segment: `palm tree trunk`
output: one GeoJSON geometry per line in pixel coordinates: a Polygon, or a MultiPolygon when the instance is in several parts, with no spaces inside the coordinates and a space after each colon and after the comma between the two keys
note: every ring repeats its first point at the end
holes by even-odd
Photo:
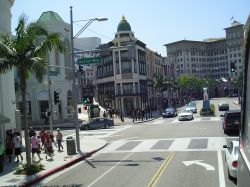
{"type": "Polygon", "coordinates": [[[26,105],[26,81],[21,75],[20,78],[20,87],[22,98],[22,102],[23,116],[23,120],[25,132],[25,143],[26,157],[27,167],[29,168],[31,165],[31,154],[30,139],[28,131],[27,113],[26,110],[27,112],[26,105]]]}

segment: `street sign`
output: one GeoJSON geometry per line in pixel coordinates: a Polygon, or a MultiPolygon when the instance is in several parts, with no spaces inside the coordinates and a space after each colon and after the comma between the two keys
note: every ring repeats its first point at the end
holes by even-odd
{"type": "Polygon", "coordinates": [[[50,76],[57,76],[58,74],[58,72],[56,71],[49,71],[50,76]]]}
{"type": "Polygon", "coordinates": [[[97,64],[101,62],[101,57],[92,57],[90,58],[82,58],[77,60],[77,61],[79,65],[88,64],[97,64]]]}

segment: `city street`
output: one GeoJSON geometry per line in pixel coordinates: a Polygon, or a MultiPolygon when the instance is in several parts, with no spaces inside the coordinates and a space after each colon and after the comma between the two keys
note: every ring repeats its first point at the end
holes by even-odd
{"type": "MultiPolygon", "coordinates": [[[[202,101],[197,101],[197,105],[198,113],[194,115],[194,120],[180,122],[176,118],[159,118],[155,120],[137,124],[129,123],[122,126],[116,126],[112,129],[104,129],[88,131],[81,131],[81,136],[96,136],[108,141],[109,145],[87,160],[79,163],[56,174],[44,180],[39,184],[48,186],[59,185],[76,185],[101,187],[106,186],[128,186],[132,187],[137,186],[179,186],[188,186],[221,187],[225,186],[227,187],[236,186],[235,181],[229,180],[225,163],[224,152],[222,146],[237,138],[237,134],[224,135],[222,127],[222,122],[219,116],[225,112],[218,112],[218,103],[222,101],[228,102],[230,106],[230,110],[240,108],[232,102],[237,102],[237,98],[222,98],[210,100],[216,107],[216,115],[213,117],[200,117],[199,112],[202,105],[202,101]]],[[[74,131],[63,131],[65,137],[74,131]]]]}

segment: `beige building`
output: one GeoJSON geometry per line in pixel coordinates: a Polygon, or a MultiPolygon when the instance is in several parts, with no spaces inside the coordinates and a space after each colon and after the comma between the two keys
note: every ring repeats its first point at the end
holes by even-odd
{"type": "Polygon", "coordinates": [[[168,61],[172,64],[174,75],[175,77],[183,74],[194,75],[198,77],[207,76],[217,79],[225,78],[228,79],[234,78],[239,76],[242,71],[242,49],[243,29],[243,25],[236,21],[234,21],[229,28],[225,28],[226,34],[226,38],[214,38],[206,39],[203,41],[199,41],[183,40],[167,44],[165,44],[167,52],[168,61]],[[235,72],[230,72],[233,66],[235,67],[235,72]]]}
{"type": "Polygon", "coordinates": [[[130,25],[127,21],[124,16],[123,16],[117,28],[114,39],[108,43],[100,46],[102,62],[96,66],[95,72],[96,76],[96,80],[95,84],[97,85],[98,93],[97,97],[100,104],[106,108],[113,107],[123,110],[125,114],[131,114],[132,109],[138,108],[143,109],[149,106],[156,107],[156,92],[153,88],[153,76],[156,74],[163,74],[164,70],[163,66],[164,60],[160,55],[146,48],[146,44],[136,38],[133,33],[130,25]]]}

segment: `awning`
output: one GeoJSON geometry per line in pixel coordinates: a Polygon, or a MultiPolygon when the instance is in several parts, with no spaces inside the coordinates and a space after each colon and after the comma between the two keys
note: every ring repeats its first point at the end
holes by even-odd
{"type": "Polygon", "coordinates": [[[11,122],[10,121],[10,119],[0,114],[0,124],[7,123],[11,122]]]}

